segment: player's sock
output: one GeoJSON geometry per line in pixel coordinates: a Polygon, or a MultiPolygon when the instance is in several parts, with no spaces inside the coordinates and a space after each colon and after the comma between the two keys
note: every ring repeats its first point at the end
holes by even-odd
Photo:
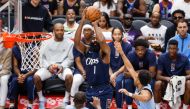
{"type": "Polygon", "coordinates": [[[74,105],[74,100],[73,102],[74,98],[72,97],[70,97],[71,106],[72,105],[74,105]]]}
{"type": "Polygon", "coordinates": [[[128,109],[132,109],[132,105],[128,105],[128,109]]]}
{"type": "Polygon", "coordinates": [[[40,92],[37,92],[39,99],[39,101],[45,101],[45,97],[43,96],[42,91],[38,91],[40,92]]]}
{"type": "Polygon", "coordinates": [[[14,107],[14,103],[10,103],[9,107],[12,108],[10,107],[14,107]]]}
{"type": "Polygon", "coordinates": [[[160,103],[156,103],[156,109],[160,109],[160,103]]]}
{"type": "Polygon", "coordinates": [[[64,96],[63,102],[68,102],[69,100],[70,93],[67,91],[65,93],[65,98],[64,96]]]}
{"type": "Polygon", "coordinates": [[[32,108],[32,104],[30,103],[28,103],[27,107],[32,108]]]}
{"type": "Polygon", "coordinates": [[[183,105],[183,109],[188,109],[188,105],[184,104],[183,105]]]}

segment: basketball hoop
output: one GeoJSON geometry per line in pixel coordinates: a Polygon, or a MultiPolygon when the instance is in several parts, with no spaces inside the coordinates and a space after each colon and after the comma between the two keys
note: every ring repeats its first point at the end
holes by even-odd
{"type": "Polygon", "coordinates": [[[41,42],[45,40],[49,39],[53,36],[51,34],[43,32],[26,32],[28,33],[15,34],[11,34],[5,33],[1,34],[3,35],[3,39],[4,47],[7,48],[13,48],[13,47],[15,43],[16,42],[20,49],[22,60],[21,71],[28,71],[41,68],[40,67],[39,58],[39,51],[41,46],[41,42]]]}

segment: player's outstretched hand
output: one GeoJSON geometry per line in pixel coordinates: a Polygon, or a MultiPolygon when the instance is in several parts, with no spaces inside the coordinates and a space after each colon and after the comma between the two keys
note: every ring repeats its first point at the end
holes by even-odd
{"type": "Polygon", "coordinates": [[[120,89],[118,92],[122,93],[126,95],[130,94],[129,93],[126,89],[120,89]]]}
{"type": "Polygon", "coordinates": [[[98,97],[91,97],[93,98],[93,102],[90,102],[92,106],[96,107],[94,108],[97,109],[101,109],[101,105],[100,100],[98,97]]]}

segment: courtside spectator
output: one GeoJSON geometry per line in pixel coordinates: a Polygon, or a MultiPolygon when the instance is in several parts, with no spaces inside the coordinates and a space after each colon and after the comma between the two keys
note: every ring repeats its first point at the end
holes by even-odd
{"type": "Polygon", "coordinates": [[[134,50],[130,52],[129,52],[127,56],[129,60],[133,66],[133,67],[135,70],[136,71],[141,70],[145,69],[143,70],[149,70],[147,71],[151,72],[151,76],[152,78],[150,82],[151,88],[154,89],[154,85],[156,72],[156,56],[154,52],[149,49],[148,48],[149,45],[147,40],[143,39],[138,39],[134,42],[134,46],[135,50],[134,50]]]}
{"type": "Polygon", "coordinates": [[[101,14],[100,20],[99,18],[98,26],[101,28],[102,32],[111,32],[113,28],[110,23],[110,19],[107,13],[103,12],[101,14]]]}
{"type": "Polygon", "coordinates": [[[20,49],[18,45],[15,45],[12,50],[13,54],[13,63],[12,61],[13,68],[13,72],[14,72],[11,76],[11,80],[9,84],[10,84],[9,89],[9,97],[8,97],[10,100],[10,109],[14,109],[17,108],[15,105],[18,98],[19,92],[20,91],[22,91],[18,89],[25,87],[24,88],[24,89],[27,93],[27,96],[29,101],[27,105],[27,109],[32,109],[33,102],[35,95],[34,97],[35,93],[34,95],[35,88],[33,80],[33,76],[36,71],[37,70],[28,70],[30,71],[25,70],[21,70],[22,58],[20,49]]]}
{"type": "Polygon", "coordinates": [[[147,10],[146,4],[144,0],[118,0],[117,8],[119,15],[119,16],[121,19],[125,16],[124,15],[128,13],[133,15],[133,17],[145,17],[147,10]]]}
{"type": "Polygon", "coordinates": [[[45,29],[48,31],[51,31],[52,26],[52,22],[51,21],[50,16],[47,9],[43,6],[40,4],[40,0],[28,0],[28,2],[24,3],[22,6],[22,26],[23,32],[42,32],[44,28],[45,29]]]}
{"type": "MultiPolygon", "coordinates": [[[[121,28],[115,27],[112,31],[112,37],[113,41],[108,44],[111,50],[110,61],[110,72],[109,70],[110,75],[110,79],[113,85],[116,89],[116,100],[117,108],[121,108],[122,106],[123,101],[125,101],[123,97],[122,99],[122,94],[117,92],[119,91],[118,90],[126,86],[124,85],[126,84],[130,85],[134,83],[133,82],[130,78],[125,78],[124,73],[123,75],[124,68],[123,64],[124,65],[123,61],[121,57],[115,48],[115,47],[114,43],[117,42],[121,43],[122,48],[126,56],[132,49],[132,47],[129,43],[122,40],[123,36],[123,30],[121,28]]],[[[128,105],[128,109],[132,109],[132,105],[131,105],[133,100],[131,98],[127,97],[126,96],[126,100],[128,105]]]]}
{"type": "Polygon", "coordinates": [[[65,37],[64,35],[65,38],[69,38],[73,39],[76,31],[79,25],[76,21],[76,15],[74,9],[68,9],[66,15],[66,22],[64,24],[64,33],[65,37]]]}
{"type": "Polygon", "coordinates": [[[92,5],[100,9],[101,12],[104,12],[108,14],[108,16],[113,16],[111,17],[116,16],[116,6],[114,2],[112,1],[114,0],[99,0],[97,1],[92,5]]]}
{"type": "Polygon", "coordinates": [[[150,22],[146,25],[140,28],[141,31],[146,40],[148,40],[150,44],[151,49],[153,49],[155,51],[162,52],[164,45],[164,41],[167,28],[166,26],[160,24],[161,17],[160,13],[156,12],[153,12],[150,18],[150,22]]]}
{"type": "Polygon", "coordinates": [[[53,33],[54,37],[50,39],[43,42],[40,51],[40,60],[41,68],[35,73],[34,77],[34,81],[39,99],[40,105],[39,103],[39,108],[41,109],[45,109],[45,98],[42,93],[42,81],[46,80],[51,77],[54,76],[58,76],[60,79],[65,81],[65,87],[66,87],[65,91],[65,95],[63,101],[63,106],[64,108],[67,104],[68,105],[70,93],[71,88],[73,79],[73,73],[71,70],[71,68],[73,65],[74,60],[73,55],[73,43],[70,39],[66,38],[64,38],[64,29],[63,24],[59,23],[55,23],[57,24],[54,24],[53,33]]]}
{"type": "Polygon", "coordinates": [[[124,25],[124,30],[125,28],[124,33],[124,38],[122,39],[126,40],[130,42],[133,47],[134,43],[134,42],[138,37],[142,35],[141,31],[134,28],[132,25],[133,20],[134,20],[132,15],[130,14],[125,14],[123,19],[122,20],[122,21],[124,25]]]}
{"type": "Polygon", "coordinates": [[[153,12],[159,12],[161,14],[161,18],[162,18],[166,19],[171,17],[171,14],[172,2],[168,0],[163,0],[159,3],[154,5],[153,12]]]}
{"type": "Polygon", "coordinates": [[[166,47],[164,47],[166,51],[167,44],[170,38],[171,38],[178,34],[177,29],[177,23],[180,19],[184,19],[185,17],[185,12],[182,10],[179,9],[175,10],[172,14],[172,21],[174,25],[168,28],[166,32],[165,39],[165,45],[164,46],[166,47]]]}
{"type": "Polygon", "coordinates": [[[190,35],[188,32],[187,34],[188,28],[188,23],[187,21],[183,19],[184,20],[179,20],[177,24],[177,28],[178,34],[172,38],[170,39],[174,39],[178,41],[178,52],[182,53],[183,54],[188,57],[189,61],[190,59],[190,35]]]}
{"type": "MultiPolygon", "coordinates": [[[[167,84],[171,82],[170,81],[171,77],[175,75],[178,76],[185,76],[186,80],[185,88],[185,92],[183,96],[184,103],[183,105],[183,109],[187,109],[189,104],[190,96],[190,64],[188,58],[184,55],[180,53],[178,53],[178,42],[175,40],[170,40],[168,44],[168,52],[165,53],[161,55],[158,59],[157,76],[157,81],[155,82],[154,93],[155,100],[156,104],[156,109],[160,109],[160,103],[164,94],[166,90],[167,84]]],[[[175,107],[176,109],[178,108],[176,107],[175,107]]],[[[180,88],[179,90],[181,90],[180,88]]]]}
{"type": "Polygon", "coordinates": [[[80,6],[83,0],[59,0],[59,4],[58,8],[59,10],[59,14],[66,15],[66,13],[68,10],[69,9],[73,9],[75,11],[76,15],[80,15],[82,14],[78,12],[81,12],[79,11],[81,7],[80,6]]]}

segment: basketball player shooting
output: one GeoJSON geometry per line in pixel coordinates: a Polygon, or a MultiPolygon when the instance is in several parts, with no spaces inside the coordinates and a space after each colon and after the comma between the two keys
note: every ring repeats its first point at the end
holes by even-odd
{"type": "MultiPolygon", "coordinates": [[[[107,45],[105,41],[102,33],[99,27],[98,28],[97,20],[93,22],[92,23],[93,26],[95,31],[96,37],[95,35],[95,40],[94,40],[92,35],[91,41],[89,46],[86,45],[81,42],[81,34],[84,23],[86,19],[86,10],[87,12],[86,8],[83,12],[83,15],[79,26],[76,32],[74,41],[75,47],[75,48],[83,54],[85,59],[85,63],[84,63],[86,74],[86,80],[88,84],[87,90],[86,91],[87,103],[87,107],[90,109],[94,109],[94,107],[89,103],[93,101],[93,97],[97,97],[100,98],[101,103],[101,107],[102,109],[106,109],[106,103],[107,99],[111,99],[112,97],[112,88],[109,83],[109,73],[110,53],[110,49],[108,45],[107,45]]],[[[93,13],[97,13],[98,12],[91,12],[91,13],[93,17],[93,13]]]]}

